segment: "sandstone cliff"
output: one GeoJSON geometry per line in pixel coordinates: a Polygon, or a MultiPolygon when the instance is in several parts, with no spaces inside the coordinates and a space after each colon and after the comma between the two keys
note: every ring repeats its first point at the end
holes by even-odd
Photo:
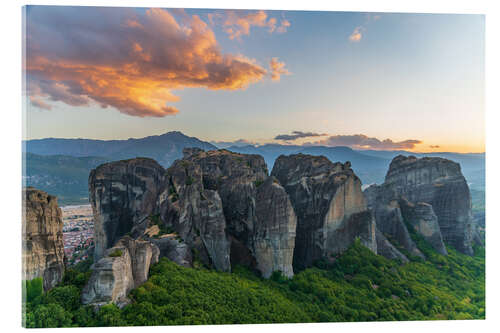
{"type": "Polygon", "coordinates": [[[340,253],[348,247],[356,237],[360,238],[363,244],[376,253],[376,246],[375,223],[367,207],[361,189],[361,183],[350,167],[350,163],[333,163],[323,156],[298,155],[281,156],[276,160],[271,174],[276,177],[283,186],[288,194],[297,216],[297,227],[293,262],[296,269],[301,269],[311,266],[313,262],[319,259],[340,253]]]}
{"type": "Polygon", "coordinates": [[[23,280],[30,280],[36,277],[42,277],[44,290],[47,290],[53,287],[62,280],[65,267],[64,262],[64,249],[62,227],[63,229],[62,214],[57,202],[57,198],[35,188],[29,187],[23,190],[23,256],[23,280]]]}

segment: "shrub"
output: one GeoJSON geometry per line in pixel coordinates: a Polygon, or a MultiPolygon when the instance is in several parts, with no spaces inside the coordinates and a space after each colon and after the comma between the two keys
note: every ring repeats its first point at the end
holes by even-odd
{"type": "Polygon", "coordinates": [[[121,257],[123,253],[122,254],[122,250],[118,249],[114,250],[111,254],[110,252],[109,257],[121,257]]]}

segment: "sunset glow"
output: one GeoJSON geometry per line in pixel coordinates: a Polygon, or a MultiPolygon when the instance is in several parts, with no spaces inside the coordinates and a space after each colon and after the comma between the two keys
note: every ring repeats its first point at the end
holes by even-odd
{"type": "Polygon", "coordinates": [[[96,139],[122,139],[152,135],[178,130],[207,141],[229,141],[246,140],[253,143],[307,144],[351,147],[356,149],[403,150],[418,152],[484,152],[484,17],[480,15],[448,15],[235,10],[28,6],[26,13],[26,56],[24,69],[27,75],[27,139],[50,137],[82,137],[96,139]],[[274,138],[298,132],[318,135],[292,137],[290,141],[274,138]]]}

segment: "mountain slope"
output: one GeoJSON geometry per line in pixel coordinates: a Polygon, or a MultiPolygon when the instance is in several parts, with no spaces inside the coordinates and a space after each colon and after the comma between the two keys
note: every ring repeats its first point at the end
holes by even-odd
{"type": "Polygon", "coordinates": [[[122,140],[103,140],[81,139],[66,139],[50,138],[24,141],[26,152],[41,155],[65,155],[77,157],[92,156],[104,157],[110,160],[118,160],[139,157],[146,157],[153,158],[166,168],[175,160],[182,157],[182,149],[186,147],[197,147],[206,150],[217,149],[212,144],[200,140],[194,137],[189,137],[178,131],[173,131],[161,135],[144,137],[145,138],[122,140]]]}
{"type": "Polygon", "coordinates": [[[25,170],[23,177],[26,186],[32,186],[47,192],[58,197],[58,201],[60,205],[75,204],[88,204],[88,175],[92,169],[101,164],[110,161],[102,157],[77,157],[62,155],[57,155],[45,156],[27,153],[24,160],[25,170]]]}

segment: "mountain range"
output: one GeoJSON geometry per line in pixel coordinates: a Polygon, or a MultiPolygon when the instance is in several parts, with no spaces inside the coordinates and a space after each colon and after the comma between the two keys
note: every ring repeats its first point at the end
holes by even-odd
{"type": "MultiPolygon", "coordinates": [[[[222,148],[194,137],[189,137],[178,131],[173,131],[160,135],[120,140],[65,139],[51,138],[23,141],[25,156],[25,185],[37,187],[59,197],[59,201],[62,205],[67,204],[88,203],[88,176],[90,171],[101,163],[138,157],[146,157],[154,159],[167,169],[175,160],[182,158],[182,149],[189,147],[194,147],[209,150],[222,148]]],[[[273,167],[275,160],[281,155],[298,154],[323,155],[332,161],[344,163],[350,161],[355,172],[361,179],[364,187],[374,183],[380,184],[384,182],[385,173],[392,159],[398,155],[422,157],[426,156],[443,157],[459,163],[473,193],[480,197],[478,201],[484,203],[485,171],[485,154],[465,154],[444,152],[436,153],[415,153],[402,150],[387,151],[367,150],[357,150],[341,146],[334,147],[269,144],[261,145],[234,145],[228,147],[225,143],[226,150],[247,154],[257,154],[263,156],[269,170],[273,167]]]]}

